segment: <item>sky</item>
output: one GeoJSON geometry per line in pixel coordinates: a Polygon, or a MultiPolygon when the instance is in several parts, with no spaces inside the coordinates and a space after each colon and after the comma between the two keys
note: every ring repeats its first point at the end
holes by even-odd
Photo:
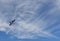
{"type": "Polygon", "coordinates": [[[60,41],[60,0],[0,0],[0,41],[60,41]],[[10,26],[9,27],[9,22],[11,22],[13,20],[15,19],[15,22],[10,26]]]}

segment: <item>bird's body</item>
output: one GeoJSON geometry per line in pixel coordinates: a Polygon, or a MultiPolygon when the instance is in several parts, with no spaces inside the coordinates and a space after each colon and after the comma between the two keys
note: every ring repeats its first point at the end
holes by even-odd
{"type": "Polygon", "coordinates": [[[15,19],[10,22],[9,23],[10,27],[15,21],[15,19]]]}

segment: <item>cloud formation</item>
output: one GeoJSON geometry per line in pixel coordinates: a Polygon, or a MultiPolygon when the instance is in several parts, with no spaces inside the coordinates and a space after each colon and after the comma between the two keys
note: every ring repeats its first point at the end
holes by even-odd
{"type": "MultiPolygon", "coordinates": [[[[49,28],[50,25],[53,25],[56,22],[58,21],[55,18],[56,15],[53,14],[51,14],[54,13],[55,11],[58,10],[58,9],[57,10],[54,4],[53,1],[48,1],[48,0],[46,0],[44,1],[44,0],[19,0],[17,1],[17,0],[14,0],[12,1],[12,0],[6,0],[4,1],[4,0],[0,0],[1,4],[0,4],[1,5],[0,8],[1,10],[0,10],[0,31],[3,31],[6,32],[7,34],[10,34],[18,38],[18,39],[32,39],[32,38],[37,38],[39,36],[39,37],[53,37],[56,38],[57,37],[50,32],[49,31],[48,32],[46,28],[48,27],[49,28]],[[12,26],[9,26],[9,21],[10,21],[15,18],[16,20],[15,23],[12,26]],[[51,17],[53,17],[52,19],[51,17]],[[46,30],[45,29],[46,29],[46,30]]],[[[57,15],[58,16],[59,14],[57,15]]]]}

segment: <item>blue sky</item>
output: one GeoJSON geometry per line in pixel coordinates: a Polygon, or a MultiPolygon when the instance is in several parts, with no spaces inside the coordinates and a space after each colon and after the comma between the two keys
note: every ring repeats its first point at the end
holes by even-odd
{"type": "Polygon", "coordinates": [[[58,0],[0,0],[0,41],[60,41],[60,1],[58,0]],[[9,27],[9,22],[13,20],[14,18],[15,20],[15,22],[10,26],[9,27]]]}

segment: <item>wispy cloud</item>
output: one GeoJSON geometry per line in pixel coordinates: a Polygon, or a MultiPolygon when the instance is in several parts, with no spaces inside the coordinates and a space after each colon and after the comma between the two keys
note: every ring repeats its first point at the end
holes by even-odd
{"type": "MultiPolygon", "coordinates": [[[[33,39],[33,38],[37,38],[39,36],[39,37],[52,37],[55,38],[56,36],[49,32],[44,30],[45,29],[50,26],[49,25],[52,25],[50,23],[52,21],[50,17],[55,15],[54,14],[53,15],[49,13],[53,13],[55,11],[55,7],[53,8],[53,6],[50,6],[51,5],[51,2],[49,3],[49,1],[48,0],[45,0],[45,1],[44,0],[26,0],[25,2],[24,0],[20,0],[20,1],[12,1],[12,0],[9,1],[9,0],[6,0],[4,1],[4,0],[1,0],[3,2],[1,3],[2,5],[1,8],[4,8],[2,11],[0,10],[0,16],[2,17],[0,18],[0,31],[3,31],[6,32],[7,34],[9,33],[10,34],[18,38],[18,39],[33,39]],[[11,19],[11,20],[13,19],[16,18],[16,21],[15,24],[12,25],[12,26],[9,26],[9,22],[10,20],[9,19],[11,19]],[[49,9],[49,10],[47,10],[47,8],[50,8],[50,7],[54,9],[49,9]],[[17,2],[15,4],[13,2],[17,2]],[[4,3],[8,3],[8,4],[4,4],[4,3]],[[15,8],[14,6],[16,6],[15,8]],[[14,11],[13,13],[12,11],[14,11]],[[39,14],[38,12],[40,12],[39,14]],[[43,9],[46,8],[46,9],[43,9]],[[6,10],[6,11],[3,11],[6,10]],[[48,17],[48,18],[45,17],[48,17]],[[46,19],[47,19],[47,22],[46,19]],[[11,3],[12,2],[12,4],[11,3]],[[9,7],[9,6],[11,6],[9,7]],[[43,8],[41,9],[41,8],[43,8]],[[13,10],[11,11],[11,10],[13,10]],[[41,10],[43,10],[41,11],[41,10]],[[51,10],[53,10],[51,11],[51,10]],[[49,11],[47,12],[47,11],[49,11]],[[48,20],[48,19],[50,19],[48,20]],[[21,3],[20,2],[21,2],[21,3]],[[2,4],[3,3],[3,4],[2,4]],[[4,5],[3,4],[4,4],[4,5]],[[13,5],[12,5],[13,4],[13,5]],[[4,6],[5,6],[5,7],[4,6]],[[44,7],[45,6],[45,7],[44,7]],[[13,7],[14,7],[14,8],[13,7]],[[7,8],[7,9],[6,8],[7,8]],[[13,8],[13,9],[12,9],[13,8]],[[40,9],[40,10],[39,10],[40,9]],[[45,10],[45,11],[44,10],[45,10]],[[4,13],[5,12],[5,13],[4,13]],[[2,16],[1,16],[2,15],[2,16]],[[49,17],[48,16],[49,16],[49,17]],[[8,21],[8,22],[7,22],[8,21]]],[[[54,21],[54,19],[53,20],[54,21]]],[[[52,24],[53,24],[53,23],[52,24]]]]}

